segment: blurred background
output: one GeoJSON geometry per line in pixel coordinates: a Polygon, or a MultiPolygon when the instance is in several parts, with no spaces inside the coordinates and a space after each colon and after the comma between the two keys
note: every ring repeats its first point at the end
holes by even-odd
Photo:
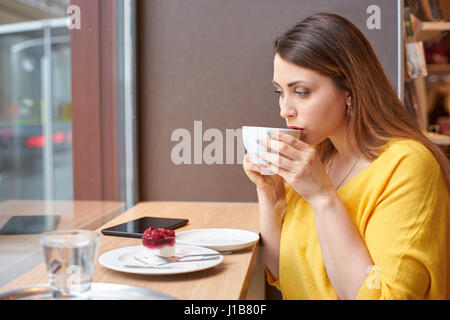
{"type": "Polygon", "coordinates": [[[0,5],[0,179],[0,200],[13,199],[44,199],[67,200],[73,199],[72,143],[71,62],[70,31],[67,27],[66,9],[70,4],[70,0],[1,0],[0,5]]]}
{"type": "Polygon", "coordinates": [[[404,9],[405,41],[407,48],[406,52],[407,70],[405,77],[405,106],[421,125],[423,130],[428,132],[428,136],[440,146],[450,159],[450,69],[450,1],[444,0],[406,0],[404,9]]]}
{"type": "Polygon", "coordinates": [[[125,202],[128,208],[140,201],[213,201],[252,202],[257,200],[255,189],[243,171],[239,151],[242,125],[285,127],[271,83],[273,72],[273,42],[277,35],[307,16],[322,11],[340,14],[355,24],[366,36],[377,54],[388,77],[406,108],[432,140],[449,154],[450,60],[450,0],[227,0],[1,0],[0,11],[0,200],[16,199],[31,200],[117,200],[125,202]],[[212,140],[203,135],[206,130],[215,129],[223,135],[222,163],[174,164],[170,155],[176,143],[170,136],[179,127],[191,133],[191,153],[204,151],[212,140]],[[69,29],[73,16],[67,9],[72,5],[80,9],[80,29],[69,29]],[[202,125],[199,132],[194,131],[194,122],[202,125]],[[379,28],[371,26],[369,21],[377,21],[379,28]],[[228,129],[234,130],[235,136],[227,136],[228,129]]]}

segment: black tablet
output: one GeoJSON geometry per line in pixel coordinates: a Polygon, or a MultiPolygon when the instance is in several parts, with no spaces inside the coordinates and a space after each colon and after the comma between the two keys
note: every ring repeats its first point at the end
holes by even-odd
{"type": "Polygon", "coordinates": [[[157,217],[144,217],[139,219],[131,221],[125,223],[101,230],[102,234],[106,235],[136,238],[141,238],[145,230],[151,227],[156,229],[161,228],[173,230],[180,227],[185,225],[188,223],[188,219],[165,218],[157,217]]]}
{"type": "Polygon", "coordinates": [[[5,235],[30,234],[38,234],[50,231],[54,231],[57,227],[61,218],[61,215],[34,215],[32,216],[14,216],[10,218],[0,231],[0,234],[5,235]]]}

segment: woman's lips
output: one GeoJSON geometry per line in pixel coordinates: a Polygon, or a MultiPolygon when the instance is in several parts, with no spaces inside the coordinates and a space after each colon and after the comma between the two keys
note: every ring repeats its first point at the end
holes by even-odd
{"type": "Polygon", "coordinates": [[[303,136],[304,128],[302,128],[295,126],[288,126],[289,129],[300,130],[300,138],[298,139],[302,140],[303,138],[303,136]]]}

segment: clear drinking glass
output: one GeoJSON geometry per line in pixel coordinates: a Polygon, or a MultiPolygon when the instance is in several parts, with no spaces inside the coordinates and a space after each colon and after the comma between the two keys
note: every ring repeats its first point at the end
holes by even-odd
{"type": "Polygon", "coordinates": [[[93,231],[85,230],[62,230],[44,233],[40,235],[40,241],[43,246],[44,256],[47,267],[48,277],[49,283],[55,299],[89,299],[91,292],[91,285],[95,267],[98,251],[99,234],[93,231]]]}

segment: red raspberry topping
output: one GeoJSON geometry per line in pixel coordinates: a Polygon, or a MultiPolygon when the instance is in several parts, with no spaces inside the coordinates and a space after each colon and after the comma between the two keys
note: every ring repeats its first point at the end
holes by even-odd
{"type": "Polygon", "coordinates": [[[155,229],[151,227],[144,231],[142,239],[142,242],[145,247],[152,248],[159,248],[163,247],[167,245],[175,245],[175,230],[169,230],[162,228],[155,229]]]}

